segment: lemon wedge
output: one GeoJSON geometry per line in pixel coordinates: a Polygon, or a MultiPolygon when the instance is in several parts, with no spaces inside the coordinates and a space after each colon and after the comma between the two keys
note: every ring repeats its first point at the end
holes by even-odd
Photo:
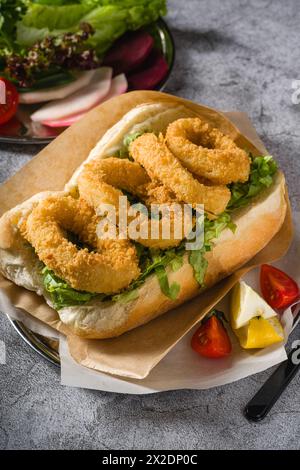
{"type": "Polygon", "coordinates": [[[246,349],[259,348],[264,348],[276,343],[284,341],[284,335],[283,330],[279,321],[277,317],[273,317],[268,319],[264,319],[263,317],[255,317],[250,320],[248,324],[234,331],[239,340],[241,347],[246,349]]]}
{"type": "Polygon", "coordinates": [[[231,296],[230,321],[233,330],[239,340],[241,347],[246,349],[257,348],[264,348],[273,344],[280,342],[284,340],[284,333],[281,325],[276,313],[252,288],[242,281],[233,288],[231,296]]]}

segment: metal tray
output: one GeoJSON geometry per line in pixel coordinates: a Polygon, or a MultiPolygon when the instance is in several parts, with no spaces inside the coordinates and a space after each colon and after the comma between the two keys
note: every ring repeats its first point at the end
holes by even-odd
{"type": "Polygon", "coordinates": [[[51,340],[45,337],[33,332],[28,328],[20,321],[12,319],[7,315],[10,322],[14,328],[21,337],[31,348],[48,361],[55,365],[59,367],[60,365],[60,359],[58,349],[58,341],[51,340]]]}

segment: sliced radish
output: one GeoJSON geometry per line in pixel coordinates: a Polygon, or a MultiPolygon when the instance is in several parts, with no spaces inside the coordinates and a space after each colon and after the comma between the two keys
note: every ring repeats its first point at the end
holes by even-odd
{"type": "Polygon", "coordinates": [[[68,84],[37,91],[31,92],[19,93],[19,99],[20,103],[27,104],[31,104],[43,102],[65,98],[75,92],[88,85],[96,73],[96,70],[89,70],[91,71],[81,72],[76,80],[68,84]]]}
{"type": "Polygon", "coordinates": [[[103,67],[98,70],[98,74],[99,80],[96,82],[85,87],[66,98],[48,103],[32,114],[31,118],[34,122],[51,121],[60,119],[70,115],[82,113],[90,109],[99,103],[108,93],[110,89],[112,70],[110,67],[103,67]]]}
{"type": "Polygon", "coordinates": [[[80,119],[85,115],[87,111],[79,114],[75,114],[58,120],[46,121],[42,121],[42,123],[43,125],[55,128],[56,127],[67,127],[78,121],[80,119]]]}
{"type": "MultiPolygon", "coordinates": [[[[117,96],[127,91],[127,80],[124,74],[120,74],[112,79],[110,89],[108,93],[101,102],[103,102],[115,96],[117,96]]],[[[51,127],[67,127],[71,125],[76,122],[84,116],[88,110],[84,111],[86,112],[71,115],[57,120],[42,121],[43,125],[51,127]]]]}
{"type": "Polygon", "coordinates": [[[134,69],[142,63],[150,53],[153,47],[154,41],[153,37],[145,31],[139,31],[134,33],[130,33],[123,37],[113,45],[104,58],[103,64],[112,66],[115,74],[118,74],[122,72],[127,72],[134,69]]]}
{"type": "Polygon", "coordinates": [[[119,74],[112,79],[111,83],[111,87],[108,94],[103,101],[105,101],[115,96],[121,95],[122,94],[126,92],[128,87],[128,83],[125,75],[123,74],[119,74]]]}
{"type": "Polygon", "coordinates": [[[151,54],[144,64],[143,64],[141,69],[128,75],[127,76],[128,82],[130,89],[140,90],[145,89],[152,89],[161,82],[168,72],[168,65],[165,59],[161,53],[157,50],[153,50],[151,54]]]}

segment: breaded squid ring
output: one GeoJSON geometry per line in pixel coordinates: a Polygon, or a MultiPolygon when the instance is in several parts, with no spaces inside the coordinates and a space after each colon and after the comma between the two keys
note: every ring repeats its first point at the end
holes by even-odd
{"type": "Polygon", "coordinates": [[[190,204],[204,204],[206,211],[218,214],[224,211],[230,199],[230,192],[228,188],[224,186],[205,186],[195,179],[189,171],[183,167],[177,158],[173,155],[164,142],[161,134],[159,138],[154,133],[146,133],[131,142],[129,150],[134,160],[143,166],[151,178],[159,179],[163,184],[176,194],[178,200],[190,204]]]}
{"type": "Polygon", "coordinates": [[[65,196],[54,197],[52,196],[40,202],[33,210],[21,228],[22,234],[34,248],[40,260],[57,275],[69,283],[73,288],[84,291],[99,293],[114,293],[129,286],[130,282],[138,277],[139,273],[138,260],[135,249],[129,241],[123,240],[99,239],[96,234],[96,229],[98,220],[93,209],[83,200],[65,196]],[[75,233],[83,243],[95,250],[91,252],[86,248],[80,249],[66,238],[66,230],[75,233]]]}
{"type": "Polygon", "coordinates": [[[233,182],[244,182],[248,180],[250,169],[250,160],[246,152],[238,147],[232,140],[217,129],[213,128],[198,118],[183,118],[175,121],[168,126],[166,134],[166,142],[168,147],[175,156],[181,161],[182,165],[192,173],[198,176],[206,178],[215,184],[227,184],[233,182]]]}
{"type": "MultiPolygon", "coordinates": [[[[146,172],[138,163],[129,161],[128,159],[122,159],[111,157],[104,159],[94,160],[87,164],[84,168],[78,179],[78,187],[80,196],[93,206],[96,212],[101,204],[110,204],[116,207],[117,218],[116,222],[118,223],[118,215],[120,210],[119,201],[119,197],[123,195],[121,189],[136,195],[148,205],[152,203],[160,204],[165,203],[172,203],[177,201],[171,199],[173,195],[167,188],[156,182],[152,182],[146,172]]],[[[156,225],[157,231],[157,238],[151,238],[151,221],[147,219],[143,223],[147,224],[147,228],[148,238],[135,238],[136,241],[147,247],[165,249],[172,247],[177,246],[192,228],[192,219],[181,211],[170,211],[170,238],[165,238],[163,234],[163,227],[167,220],[163,216],[161,220],[153,220],[152,226],[156,225]],[[178,235],[176,229],[182,222],[182,236],[178,235]]],[[[131,207],[128,201],[128,210],[131,207]]],[[[129,217],[128,221],[134,220],[129,217]]],[[[140,233],[143,233],[141,226],[140,233]]]]}
{"type": "Polygon", "coordinates": [[[142,195],[143,200],[147,206],[151,206],[151,204],[161,204],[174,203],[179,202],[176,197],[175,193],[168,188],[157,180],[151,180],[149,184],[148,182],[145,187],[145,191],[146,195],[142,195]]]}
{"type": "Polygon", "coordinates": [[[146,172],[138,163],[129,161],[128,159],[122,159],[113,157],[102,159],[96,159],[86,164],[78,179],[78,184],[79,194],[96,210],[102,204],[111,204],[116,207],[117,215],[119,212],[119,197],[124,195],[121,190],[141,196],[146,195],[146,185],[150,183],[150,179],[146,172]]]}

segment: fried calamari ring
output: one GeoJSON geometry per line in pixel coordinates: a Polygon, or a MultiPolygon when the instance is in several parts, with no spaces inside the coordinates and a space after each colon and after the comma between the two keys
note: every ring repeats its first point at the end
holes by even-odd
{"type": "MultiPolygon", "coordinates": [[[[96,159],[87,164],[84,168],[78,179],[78,187],[80,196],[93,206],[97,213],[101,204],[112,204],[116,209],[116,223],[119,222],[118,216],[120,212],[120,202],[119,197],[123,195],[122,190],[126,191],[137,196],[148,205],[153,204],[167,204],[176,202],[172,193],[160,183],[151,181],[145,170],[137,162],[132,162],[127,159],[121,159],[113,157],[103,159],[96,159]]],[[[150,220],[145,216],[137,228],[141,234],[144,233],[143,229],[146,226],[147,237],[135,237],[136,241],[147,247],[165,249],[172,247],[177,246],[192,228],[192,218],[181,210],[174,210],[171,205],[168,212],[168,207],[163,208],[164,212],[161,219],[156,219],[150,220]],[[170,229],[170,237],[165,237],[165,226],[169,223],[170,229]],[[180,224],[181,230],[178,229],[180,224]]],[[[127,217],[130,223],[135,217],[127,217]]],[[[128,201],[127,209],[130,210],[130,205],[128,201]]]]}
{"type": "Polygon", "coordinates": [[[152,133],[145,133],[130,144],[130,153],[135,161],[141,164],[145,169],[151,178],[158,179],[167,187],[176,194],[179,201],[191,204],[204,204],[206,211],[216,214],[223,212],[228,204],[230,197],[230,192],[228,188],[224,186],[206,186],[197,181],[188,170],[183,167],[177,158],[173,155],[164,142],[162,136],[158,137],[152,133]]]}
{"type": "Polygon", "coordinates": [[[184,167],[194,174],[208,179],[215,184],[227,184],[233,182],[244,182],[248,180],[250,169],[250,161],[246,152],[238,147],[232,140],[217,129],[213,128],[198,118],[183,118],[175,121],[168,126],[166,134],[166,142],[168,147],[171,151],[181,162],[184,167]]]}
{"type": "Polygon", "coordinates": [[[151,206],[151,204],[163,204],[174,203],[179,202],[174,192],[157,180],[151,180],[149,184],[148,182],[145,187],[145,195],[141,195],[143,200],[147,206],[151,206]]]}
{"type": "Polygon", "coordinates": [[[119,212],[119,197],[124,195],[122,191],[123,190],[141,197],[146,195],[146,185],[150,183],[150,179],[146,172],[138,163],[129,161],[128,159],[123,159],[112,157],[102,159],[96,159],[86,164],[78,179],[78,187],[80,195],[96,210],[102,204],[111,204],[116,207],[117,215],[119,212]]]}
{"type": "Polygon", "coordinates": [[[123,240],[99,239],[96,234],[96,229],[98,220],[93,209],[83,200],[65,196],[54,197],[52,196],[40,202],[33,210],[21,228],[22,234],[33,246],[40,260],[57,275],[66,281],[75,289],[98,293],[113,293],[129,286],[130,282],[139,276],[138,260],[135,249],[129,241],[123,240]],[[67,239],[66,230],[76,234],[82,242],[86,244],[95,251],[90,252],[87,248],[81,249],[67,239]]]}

